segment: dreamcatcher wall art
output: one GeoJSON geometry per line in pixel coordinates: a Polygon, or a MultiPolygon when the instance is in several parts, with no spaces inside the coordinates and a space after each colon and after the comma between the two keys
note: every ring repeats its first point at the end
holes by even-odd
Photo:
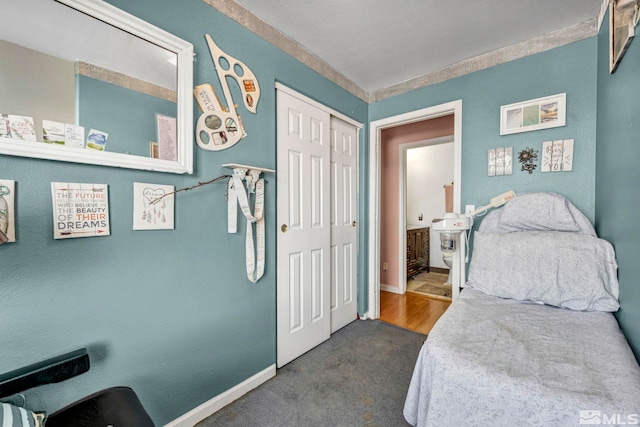
{"type": "Polygon", "coordinates": [[[133,192],[134,192],[133,203],[133,230],[139,230],[166,229],[174,229],[174,186],[144,183],[139,183],[135,182],[133,192]]]}

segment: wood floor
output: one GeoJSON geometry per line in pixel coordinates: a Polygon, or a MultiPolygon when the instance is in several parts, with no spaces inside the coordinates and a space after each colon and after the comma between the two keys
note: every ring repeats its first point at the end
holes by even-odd
{"type": "Polygon", "coordinates": [[[408,292],[403,295],[382,291],[380,293],[380,320],[407,329],[413,330],[427,335],[435,323],[446,310],[449,306],[450,302],[430,298],[416,293],[408,292]]]}

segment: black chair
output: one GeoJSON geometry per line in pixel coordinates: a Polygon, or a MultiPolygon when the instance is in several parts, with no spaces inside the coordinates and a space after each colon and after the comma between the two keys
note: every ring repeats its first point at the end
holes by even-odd
{"type": "MultiPolygon", "coordinates": [[[[92,394],[50,414],[46,420],[46,427],[155,427],[134,391],[128,387],[112,387],[92,394]]],[[[28,389],[46,384],[58,383],[86,372],[90,369],[89,356],[86,347],[78,350],[58,356],[0,375],[0,399],[28,389]]]]}
{"type": "Polygon", "coordinates": [[[135,392],[130,387],[114,387],[97,392],[67,406],[49,415],[46,420],[46,427],[103,427],[107,426],[120,427],[155,427],[151,419],[143,407],[135,392]]]}

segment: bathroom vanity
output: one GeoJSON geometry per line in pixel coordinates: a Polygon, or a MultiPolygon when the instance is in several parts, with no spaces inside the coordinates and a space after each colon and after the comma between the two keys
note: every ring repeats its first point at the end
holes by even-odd
{"type": "Polygon", "coordinates": [[[407,262],[406,267],[407,271],[406,276],[409,279],[421,272],[425,271],[429,272],[429,227],[415,226],[407,226],[407,262]]]}

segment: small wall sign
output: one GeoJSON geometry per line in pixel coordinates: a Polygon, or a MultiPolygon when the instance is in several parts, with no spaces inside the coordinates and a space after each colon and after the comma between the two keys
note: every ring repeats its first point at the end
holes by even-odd
{"type": "Polygon", "coordinates": [[[175,187],[170,185],[164,185],[134,182],[133,187],[133,203],[134,207],[133,222],[133,230],[139,230],[166,229],[174,229],[174,211],[175,187]]]}
{"type": "Polygon", "coordinates": [[[54,239],[62,239],[83,237],[106,236],[110,235],[109,217],[108,186],[103,184],[69,183],[51,182],[53,211],[54,239]]]}

